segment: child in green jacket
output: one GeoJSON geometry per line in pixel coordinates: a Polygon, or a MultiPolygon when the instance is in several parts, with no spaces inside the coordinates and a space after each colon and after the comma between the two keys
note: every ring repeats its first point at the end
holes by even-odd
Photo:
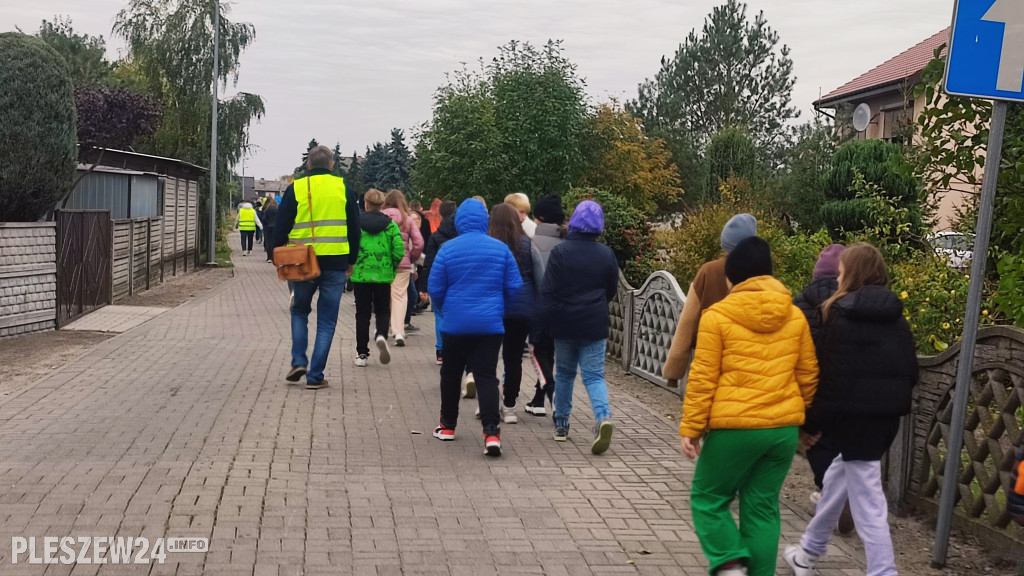
{"type": "Polygon", "coordinates": [[[376,323],[375,341],[379,351],[381,364],[388,364],[390,360],[387,338],[390,318],[391,296],[391,283],[395,280],[396,271],[403,258],[405,249],[399,228],[389,217],[381,212],[385,199],[384,193],[376,189],[371,189],[364,196],[366,211],[360,219],[361,236],[359,254],[350,279],[355,297],[355,305],[357,354],[355,366],[366,367],[369,354],[369,325],[371,313],[375,315],[376,323]]]}

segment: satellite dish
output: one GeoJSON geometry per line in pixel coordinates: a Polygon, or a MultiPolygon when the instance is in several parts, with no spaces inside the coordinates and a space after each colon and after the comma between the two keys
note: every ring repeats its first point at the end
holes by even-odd
{"type": "Polygon", "coordinates": [[[870,106],[866,103],[860,103],[855,109],[853,113],[852,122],[853,126],[857,132],[863,132],[868,126],[871,119],[871,111],[870,106]]]}

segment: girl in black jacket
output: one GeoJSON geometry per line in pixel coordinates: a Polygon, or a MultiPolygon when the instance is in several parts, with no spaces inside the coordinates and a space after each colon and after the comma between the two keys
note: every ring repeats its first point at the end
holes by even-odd
{"type": "Polygon", "coordinates": [[[824,552],[848,497],[857,531],[864,543],[867,560],[867,574],[873,576],[895,576],[897,572],[887,516],[887,504],[882,486],[880,460],[896,436],[901,417],[910,411],[912,390],[917,381],[918,369],[914,340],[903,314],[902,301],[887,287],[888,279],[884,260],[880,252],[869,244],[860,243],[849,247],[840,256],[837,292],[821,305],[821,333],[816,341],[820,373],[819,385],[805,425],[810,433],[819,430],[832,441],[839,454],[826,471],[821,499],[799,545],[788,546],[783,556],[798,576],[812,576],[817,560],[824,552]]]}

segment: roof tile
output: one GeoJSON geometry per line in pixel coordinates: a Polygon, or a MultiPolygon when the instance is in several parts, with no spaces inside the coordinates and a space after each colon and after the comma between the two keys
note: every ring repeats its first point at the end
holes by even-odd
{"type": "Polygon", "coordinates": [[[814,105],[833,102],[854,94],[910,78],[921,72],[933,57],[935,48],[945,43],[948,44],[950,29],[948,27],[934,35],[820,98],[814,105]]]}

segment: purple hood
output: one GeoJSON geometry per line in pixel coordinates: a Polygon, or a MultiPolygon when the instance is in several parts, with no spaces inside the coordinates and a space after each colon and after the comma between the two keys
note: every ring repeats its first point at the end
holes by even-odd
{"type": "Polygon", "coordinates": [[[584,233],[601,235],[603,233],[604,227],[604,216],[602,207],[596,202],[589,200],[585,200],[578,205],[569,221],[568,229],[584,233]]]}

